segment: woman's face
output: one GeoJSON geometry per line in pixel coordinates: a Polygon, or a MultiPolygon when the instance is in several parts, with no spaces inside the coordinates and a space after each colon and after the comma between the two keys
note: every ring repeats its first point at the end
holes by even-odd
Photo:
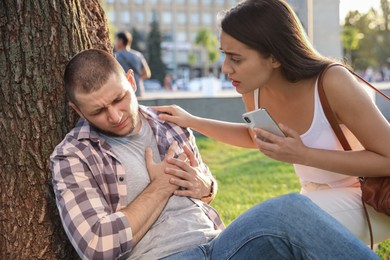
{"type": "Polygon", "coordinates": [[[268,83],[272,76],[274,70],[279,63],[275,62],[272,56],[265,58],[257,51],[251,48],[222,31],[220,37],[220,49],[226,56],[222,68],[222,72],[226,74],[238,93],[245,94],[268,83]]]}

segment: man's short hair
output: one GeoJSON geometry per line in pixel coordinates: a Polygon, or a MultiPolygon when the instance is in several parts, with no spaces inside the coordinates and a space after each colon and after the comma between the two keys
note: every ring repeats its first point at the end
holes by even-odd
{"type": "Polygon", "coordinates": [[[90,49],[78,53],[70,60],[66,66],[64,74],[64,84],[67,95],[70,101],[77,104],[77,100],[75,98],[75,91],[81,91],[84,93],[90,93],[99,89],[105,84],[113,73],[119,75],[124,72],[121,66],[112,55],[105,51],[96,49],[90,49]]]}
{"type": "Polygon", "coordinates": [[[124,46],[128,47],[126,46],[131,46],[132,41],[133,39],[132,34],[129,32],[120,32],[116,34],[116,38],[122,41],[124,45],[124,46]]]}

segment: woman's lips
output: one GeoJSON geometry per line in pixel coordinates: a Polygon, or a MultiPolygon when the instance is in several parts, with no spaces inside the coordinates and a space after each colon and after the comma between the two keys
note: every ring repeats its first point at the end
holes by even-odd
{"type": "Polygon", "coordinates": [[[240,82],[238,81],[232,80],[232,84],[234,87],[238,87],[240,84],[240,82]]]}

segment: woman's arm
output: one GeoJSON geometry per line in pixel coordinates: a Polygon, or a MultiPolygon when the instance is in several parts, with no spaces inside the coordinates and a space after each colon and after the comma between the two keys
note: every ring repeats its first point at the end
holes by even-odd
{"type": "MultiPolygon", "coordinates": [[[[281,126],[282,130],[289,136],[286,138],[279,138],[272,136],[273,145],[257,139],[256,141],[263,152],[270,157],[279,160],[287,162],[301,164],[344,174],[356,176],[390,176],[390,126],[369,97],[361,84],[345,68],[339,67],[335,67],[328,70],[324,78],[324,89],[330,104],[340,123],[344,124],[355,136],[363,146],[365,150],[357,151],[334,151],[310,148],[303,145],[298,134],[293,130],[285,126],[281,126]]],[[[255,130],[261,135],[266,134],[269,138],[269,134],[265,133],[261,130],[255,130]]]]}
{"type": "Polygon", "coordinates": [[[255,144],[254,144],[250,134],[245,124],[227,122],[204,118],[199,117],[192,115],[184,110],[180,107],[176,105],[169,106],[152,107],[159,111],[165,113],[158,115],[160,119],[174,123],[182,127],[189,127],[202,134],[219,141],[232,145],[247,148],[256,148],[255,144]]]}

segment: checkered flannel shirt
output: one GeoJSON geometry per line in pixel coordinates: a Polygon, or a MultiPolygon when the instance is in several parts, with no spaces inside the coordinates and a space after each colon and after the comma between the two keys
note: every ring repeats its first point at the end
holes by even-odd
{"type": "MultiPolygon", "coordinates": [[[[87,121],[81,119],[73,130],[67,134],[63,141],[56,147],[50,158],[55,196],[62,223],[69,239],[82,259],[106,259],[125,258],[130,255],[132,247],[132,230],[124,214],[118,210],[127,206],[126,201],[127,194],[126,185],[124,180],[125,170],[117,158],[111,151],[109,145],[87,121]]],[[[202,161],[191,130],[185,129],[173,124],[158,119],[157,112],[141,105],[140,110],[150,124],[156,139],[162,160],[171,143],[176,140],[181,147],[184,143],[191,148],[195,155],[203,172],[207,175],[211,175],[209,169],[202,161]]],[[[218,214],[213,208],[199,200],[190,199],[201,208],[214,224],[216,229],[223,229],[224,225],[218,214]]]]}

